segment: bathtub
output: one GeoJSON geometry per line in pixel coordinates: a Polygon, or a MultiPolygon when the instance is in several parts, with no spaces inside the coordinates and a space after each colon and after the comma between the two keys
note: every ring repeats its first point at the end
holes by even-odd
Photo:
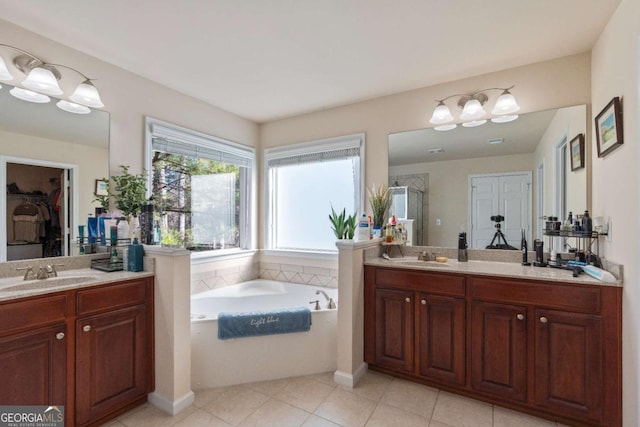
{"type": "Polygon", "coordinates": [[[333,371],[337,368],[337,309],[326,310],[327,303],[323,295],[315,295],[316,290],[322,290],[337,301],[337,289],[259,279],[194,295],[191,299],[191,376],[193,389],[211,388],[333,371]],[[217,317],[219,312],[240,312],[294,307],[307,306],[312,310],[312,324],[310,332],[294,333],[223,340],[217,338],[217,317]],[[316,311],[310,301],[320,300],[321,310],[316,311]]]}

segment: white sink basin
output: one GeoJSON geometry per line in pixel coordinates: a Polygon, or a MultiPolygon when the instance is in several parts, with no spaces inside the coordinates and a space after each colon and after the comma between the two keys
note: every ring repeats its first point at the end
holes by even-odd
{"type": "Polygon", "coordinates": [[[85,276],[79,276],[57,277],[49,278],[41,280],[32,280],[21,282],[21,283],[0,288],[0,292],[13,292],[33,290],[44,290],[64,286],[88,282],[97,279],[97,276],[92,276],[89,275],[85,276]]]}
{"type": "Polygon", "coordinates": [[[414,266],[431,267],[438,267],[442,268],[451,267],[451,264],[434,261],[424,261],[418,260],[414,258],[393,258],[389,260],[395,264],[414,266]]]}

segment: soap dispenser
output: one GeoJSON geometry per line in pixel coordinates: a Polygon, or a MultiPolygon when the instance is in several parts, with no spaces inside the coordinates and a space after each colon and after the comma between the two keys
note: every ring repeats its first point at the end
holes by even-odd
{"type": "Polygon", "coordinates": [[[133,243],[128,246],[128,266],[127,271],[138,272],[143,270],[143,246],[139,244],[138,239],[134,237],[133,243]]]}

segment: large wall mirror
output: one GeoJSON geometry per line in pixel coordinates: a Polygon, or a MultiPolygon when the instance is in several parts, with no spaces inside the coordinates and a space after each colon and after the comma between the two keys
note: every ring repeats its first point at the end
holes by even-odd
{"type": "Polygon", "coordinates": [[[570,211],[575,215],[588,209],[587,189],[589,181],[586,155],[590,148],[578,144],[586,142],[587,112],[585,104],[552,110],[523,114],[516,120],[508,123],[488,123],[479,127],[467,128],[460,126],[453,130],[441,132],[428,128],[389,134],[389,187],[395,187],[407,207],[418,205],[420,209],[404,209],[412,212],[413,244],[429,246],[456,247],[459,231],[465,231],[469,234],[469,247],[484,248],[495,238],[498,224],[509,245],[519,248],[523,228],[531,248],[531,239],[542,238],[542,215],[553,215],[565,219],[570,211]],[[499,223],[491,218],[500,216],[505,217],[499,223]]]}
{"type": "Polygon", "coordinates": [[[8,92],[13,88],[3,83],[0,94],[0,182],[5,189],[0,195],[0,261],[72,255],[76,255],[77,247],[74,243],[78,235],[77,225],[86,223],[87,215],[94,214],[97,203],[93,202],[96,181],[109,176],[109,116],[108,112],[92,109],[89,114],[72,114],[56,107],[56,99],[44,104],[30,103],[15,98],[8,92]]]}

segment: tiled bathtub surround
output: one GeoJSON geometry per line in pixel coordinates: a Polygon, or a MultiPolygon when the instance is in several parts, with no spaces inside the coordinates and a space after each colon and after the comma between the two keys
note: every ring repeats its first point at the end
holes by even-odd
{"type": "Polygon", "coordinates": [[[287,263],[257,262],[252,258],[246,261],[222,262],[203,264],[192,267],[191,280],[191,295],[209,290],[221,288],[258,278],[327,287],[337,288],[338,269],[287,263]]]}

